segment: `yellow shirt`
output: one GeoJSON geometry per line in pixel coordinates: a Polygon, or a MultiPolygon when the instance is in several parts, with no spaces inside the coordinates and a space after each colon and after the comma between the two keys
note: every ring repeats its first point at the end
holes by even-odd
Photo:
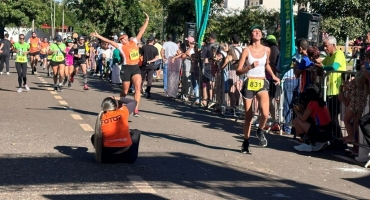
{"type": "Polygon", "coordinates": [[[341,50],[337,50],[330,56],[329,54],[322,62],[322,64],[325,66],[329,66],[335,64],[333,63],[337,63],[339,64],[339,68],[336,70],[329,73],[327,80],[327,95],[338,95],[340,86],[342,84],[341,79],[341,74],[340,72],[336,73],[335,71],[345,71],[347,70],[346,65],[346,60],[344,54],[341,50]]]}
{"type": "Polygon", "coordinates": [[[162,45],[158,43],[157,43],[153,45],[157,48],[159,55],[159,59],[162,59],[161,55],[162,45]]]}

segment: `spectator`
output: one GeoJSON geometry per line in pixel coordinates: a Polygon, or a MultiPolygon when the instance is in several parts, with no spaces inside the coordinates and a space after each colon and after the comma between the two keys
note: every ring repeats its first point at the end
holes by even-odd
{"type": "Polygon", "coordinates": [[[329,111],[322,97],[320,97],[320,92],[319,88],[315,85],[310,85],[306,91],[308,104],[306,109],[302,112],[296,104],[293,109],[297,117],[292,121],[298,135],[306,134],[309,138],[310,144],[303,143],[303,144],[293,147],[299,151],[305,151],[309,152],[314,151],[318,151],[324,148],[329,140],[331,139],[331,120],[329,111]],[[313,119],[314,123],[308,122],[309,118],[313,119]]]}
{"type": "Polygon", "coordinates": [[[9,38],[9,34],[7,32],[4,36],[4,40],[1,40],[0,45],[0,75],[2,75],[3,74],[4,64],[6,65],[6,74],[9,75],[9,62],[10,56],[12,49],[12,44],[10,40],[7,38],[9,38]]]}
{"type": "Polygon", "coordinates": [[[340,112],[340,103],[338,99],[339,90],[341,83],[341,73],[335,72],[333,71],[346,71],[346,62],[345,58],[344,53],[336,48],[337,42],[336,37],[330,36],[324,39],[324,49],[327,54],[327,57],[321,61],[318,58],[315,62],[315,66],[331,72],[328,76],[327,80],[327,91],[326,91],[328,107],[332,118],[332,126],[333,135],[337,138],[342,138],[341,128],[339,125],[339,119],[338,119],[340,112]]]}
{"type": "Polygon", "coordinates": [[[163,73],[164,91],[167,96],[167,80],[168,60],[170,57],[174,57],[176,55],[177,51],[179,48],[177,44],[173,42],[172,41],[172,37],[171,35],[167,35],[167,41],[163,44],[161,52],[161,56],[163,60],[164,65],[163,68],[163,73]]]}

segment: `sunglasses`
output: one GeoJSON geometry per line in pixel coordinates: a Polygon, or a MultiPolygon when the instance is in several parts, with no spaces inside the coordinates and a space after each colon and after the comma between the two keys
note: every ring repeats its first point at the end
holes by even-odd
{"type": "Polygon", "coordinates": [[[24,40],[26,38],[19,38],[20,40],[24,40]]]}

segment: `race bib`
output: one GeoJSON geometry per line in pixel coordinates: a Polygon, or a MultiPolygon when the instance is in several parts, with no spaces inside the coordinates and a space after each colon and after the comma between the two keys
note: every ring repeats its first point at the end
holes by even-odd
{"type": "Polygon", "coordinates": [[[135,49],[133,50],[131,50],[130,53],[130,58],[131,60],[135,60],[139,59],[139,51],[135,49]]]}
{"type": "Polygon", "coordinates": [[[46,48],[42,48],[41,50],[43,54],[44,53],[46,52],[46,48]]]}
{"type": "Polygon", "coordinates": [[[57,62],[63,61],[64,60],[64,56],[62,55],[57,55],[55,59],[57,62]]]}
{"type": "Polygon", "coordinates": [[[21,56],[22,55],[17,55],[16,62],[27,62],[27,57],[23,55],[21,56]]]}
{"type": "Polygon", "coordinates": [[[85,49],[78,49],[78,54],[83,55],[85,55],[85,49]]]}
{"type": "Polygon", "coordinates": [[[262,79],[248,79],[247,90],[252,91],[258,91],[263,88],[264,84],[264,80],[262,79]]]}
{"type": "Polygon", "coordinates": [[[39,44],[32,44],[32,48],[33,46],[34,48],[39,46],[37,45],[39,44]]]}

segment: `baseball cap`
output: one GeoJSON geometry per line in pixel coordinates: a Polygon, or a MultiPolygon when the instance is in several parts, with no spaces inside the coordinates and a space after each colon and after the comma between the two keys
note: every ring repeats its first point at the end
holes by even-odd
{"type": "Polygon", "coordinates": [[[276,41],[276,37],[273,35],[268,35],[266,38],[267,41],[272,40],[272,41],[276,41]]]}
{"type": "Polygon", "coordinates": [[[190,43],[194,43],[195,41],[194,37],[189,36],[189,37],[184,40],[186,40],[190,42],[190,43]]]}
{"type": "Polygon", "coordinates": [[[62,37],[59,35],[58,34],[55,38],[55,39],[57,42],[61,42],[62,41],[62,37]]]}
{"type": "Polygon", "coordinates": [[[123,38],[122,37],[122,36],[127,35],[128,35],[125,31],[121,31],[117,34],[119,39],[123,38]]]}
{"type": "Polygon", "coordinates": [[[79,40],[85,40],[85,39],[82,35],[81,37],[80,35],[79,40]]]}
{"type": "Polygon", "coordinates": [[[262,31],[263,29],[263,27],[259,25],[254,25],[250,28],[250,32],[251,32],[255,29],[258,29],[262,31]]]}
{"type": "Polygon", "coordinates": [[[154,36],[150,35],[147,40],[150,41],[154,41],[155,37],[154,39],[154,36]]]}
{"type": "Polygon", "coordinates": [[[67,39],[67,43],[73,43],[73,40],[69,39],[68,41],[67,39]]]}

